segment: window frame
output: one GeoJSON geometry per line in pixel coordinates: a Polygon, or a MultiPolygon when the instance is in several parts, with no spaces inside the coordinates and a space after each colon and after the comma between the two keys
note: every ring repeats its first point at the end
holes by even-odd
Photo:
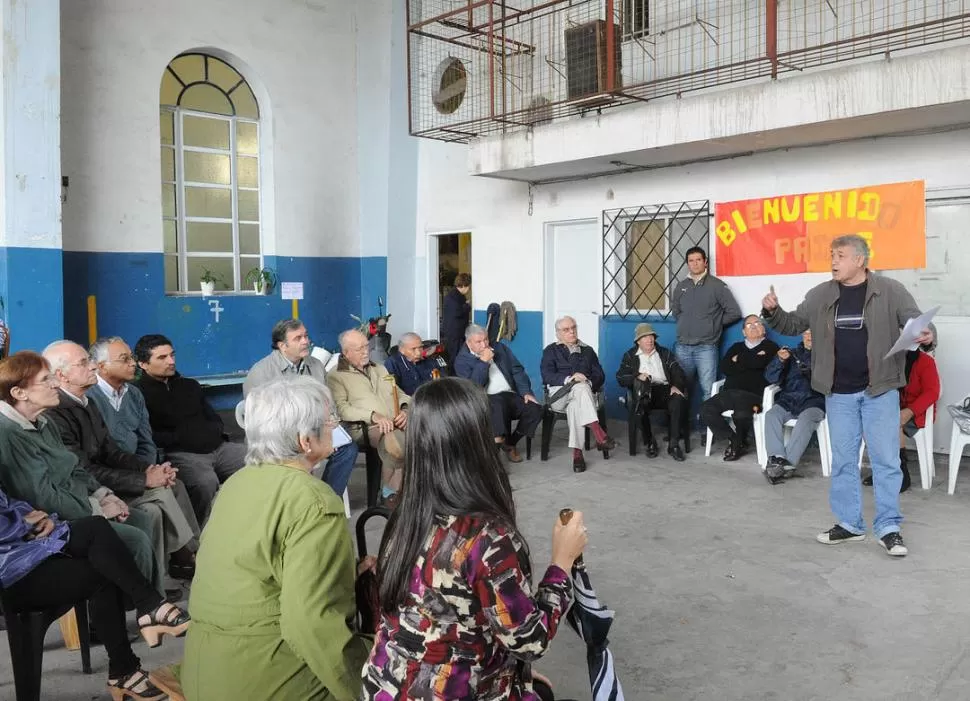
{"type": "Polygon", "coordinates": [[[631,41],[640,39],[650,35],[650,0],[623,0],[623,6],[621,33],[622,41],[631,41]],[[640,22],[636,22],[638,13],[640,17],[640,22]]]}

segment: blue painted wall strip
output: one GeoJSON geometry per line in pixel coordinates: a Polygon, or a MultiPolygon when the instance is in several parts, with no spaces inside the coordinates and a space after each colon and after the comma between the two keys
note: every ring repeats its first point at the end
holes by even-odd
{"type": "Polygon", "coordinates": [[[0,248],[0,294],[3,298],[5,311],[4,316],[11,330],[11,352],[27,349],[41,350],[50,342],[62,338],[64,334],[64,295],[62,269],[62,253],[61,249],[17,247],[0,248]]]}

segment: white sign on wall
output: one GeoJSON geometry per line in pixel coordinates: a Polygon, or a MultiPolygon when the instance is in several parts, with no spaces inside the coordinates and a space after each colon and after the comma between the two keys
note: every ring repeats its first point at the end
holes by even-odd
{"type": "Polygon", "coordinates": [[[302,300],[304,296],[303,282],[281,282],[281,295],[283,300],[302,300]]]}

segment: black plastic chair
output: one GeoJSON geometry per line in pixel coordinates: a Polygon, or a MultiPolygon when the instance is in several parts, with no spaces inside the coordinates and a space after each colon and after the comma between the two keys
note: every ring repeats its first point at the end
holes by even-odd
{"type": "MultiPolygon", "coordinates": [[[[641,435],[642,421],[649,421],[654,414],[661,415],[666,423],[668,418],[666,410],[662,409],[651,410],[650,415],[640,415],[633,411],[634,403],[633,390],[628,388],[626,397],[629,449],[630,456],[637,456],[641,435]]],[[[689,398],[683,402],[683,411],[682,424],[684,428],[684,453],[690,453],[691,449],[690,443],[689,418],[689,398]]],[[[669,444],[670,440],[669,431],[669,423],[667,424],[668,431],[665,440],[669,444]]],[[[651,425],[659,425],[652,422],[651,425]]]]}
{"type": "Polygon", "coordinates": [[[14,611],[6,602],[2,589],[0,589],[0,612],[4,614],[13,670],[16,701],[40,701],[42,672],[43,646],[45,635],[51,624],[74,608],[76,614],[83,673],[92,674],[90,655],[90,634],[86,601],[45,609],[14,611]]]}
{"type": "MultiPolygon", "coordinates": [[[[544,405],[541,434],[540,459],[544,461],[548,461],[552,435],[556,421],[567,419],[566,413],[552,410],[549,404],[549,393],[546,389],[544,400],[544,405]]],[[[604,427],[607,425],[606,418],[606,399],[605,394],[602,390],[595,395],[597,404],[597,415],[600,425],[604,427]]],[[[591,432],[587,426],[584,430],[584,449],[588,452],[591,448],[591,432]]],[[[605,459],[609,459],[609,451],[603,451],[605,459]]]]}

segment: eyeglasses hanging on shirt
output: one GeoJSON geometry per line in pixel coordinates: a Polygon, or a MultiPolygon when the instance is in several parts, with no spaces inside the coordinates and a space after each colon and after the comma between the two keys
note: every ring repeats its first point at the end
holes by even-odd
{"type": "Polygon", "coordinates": [[[836,303],[835,316],[835,328],[845,330],[860,330],[864,328],[864,311],[857,313],[845,313],[840,311],[838,302],[836,303]]]}

